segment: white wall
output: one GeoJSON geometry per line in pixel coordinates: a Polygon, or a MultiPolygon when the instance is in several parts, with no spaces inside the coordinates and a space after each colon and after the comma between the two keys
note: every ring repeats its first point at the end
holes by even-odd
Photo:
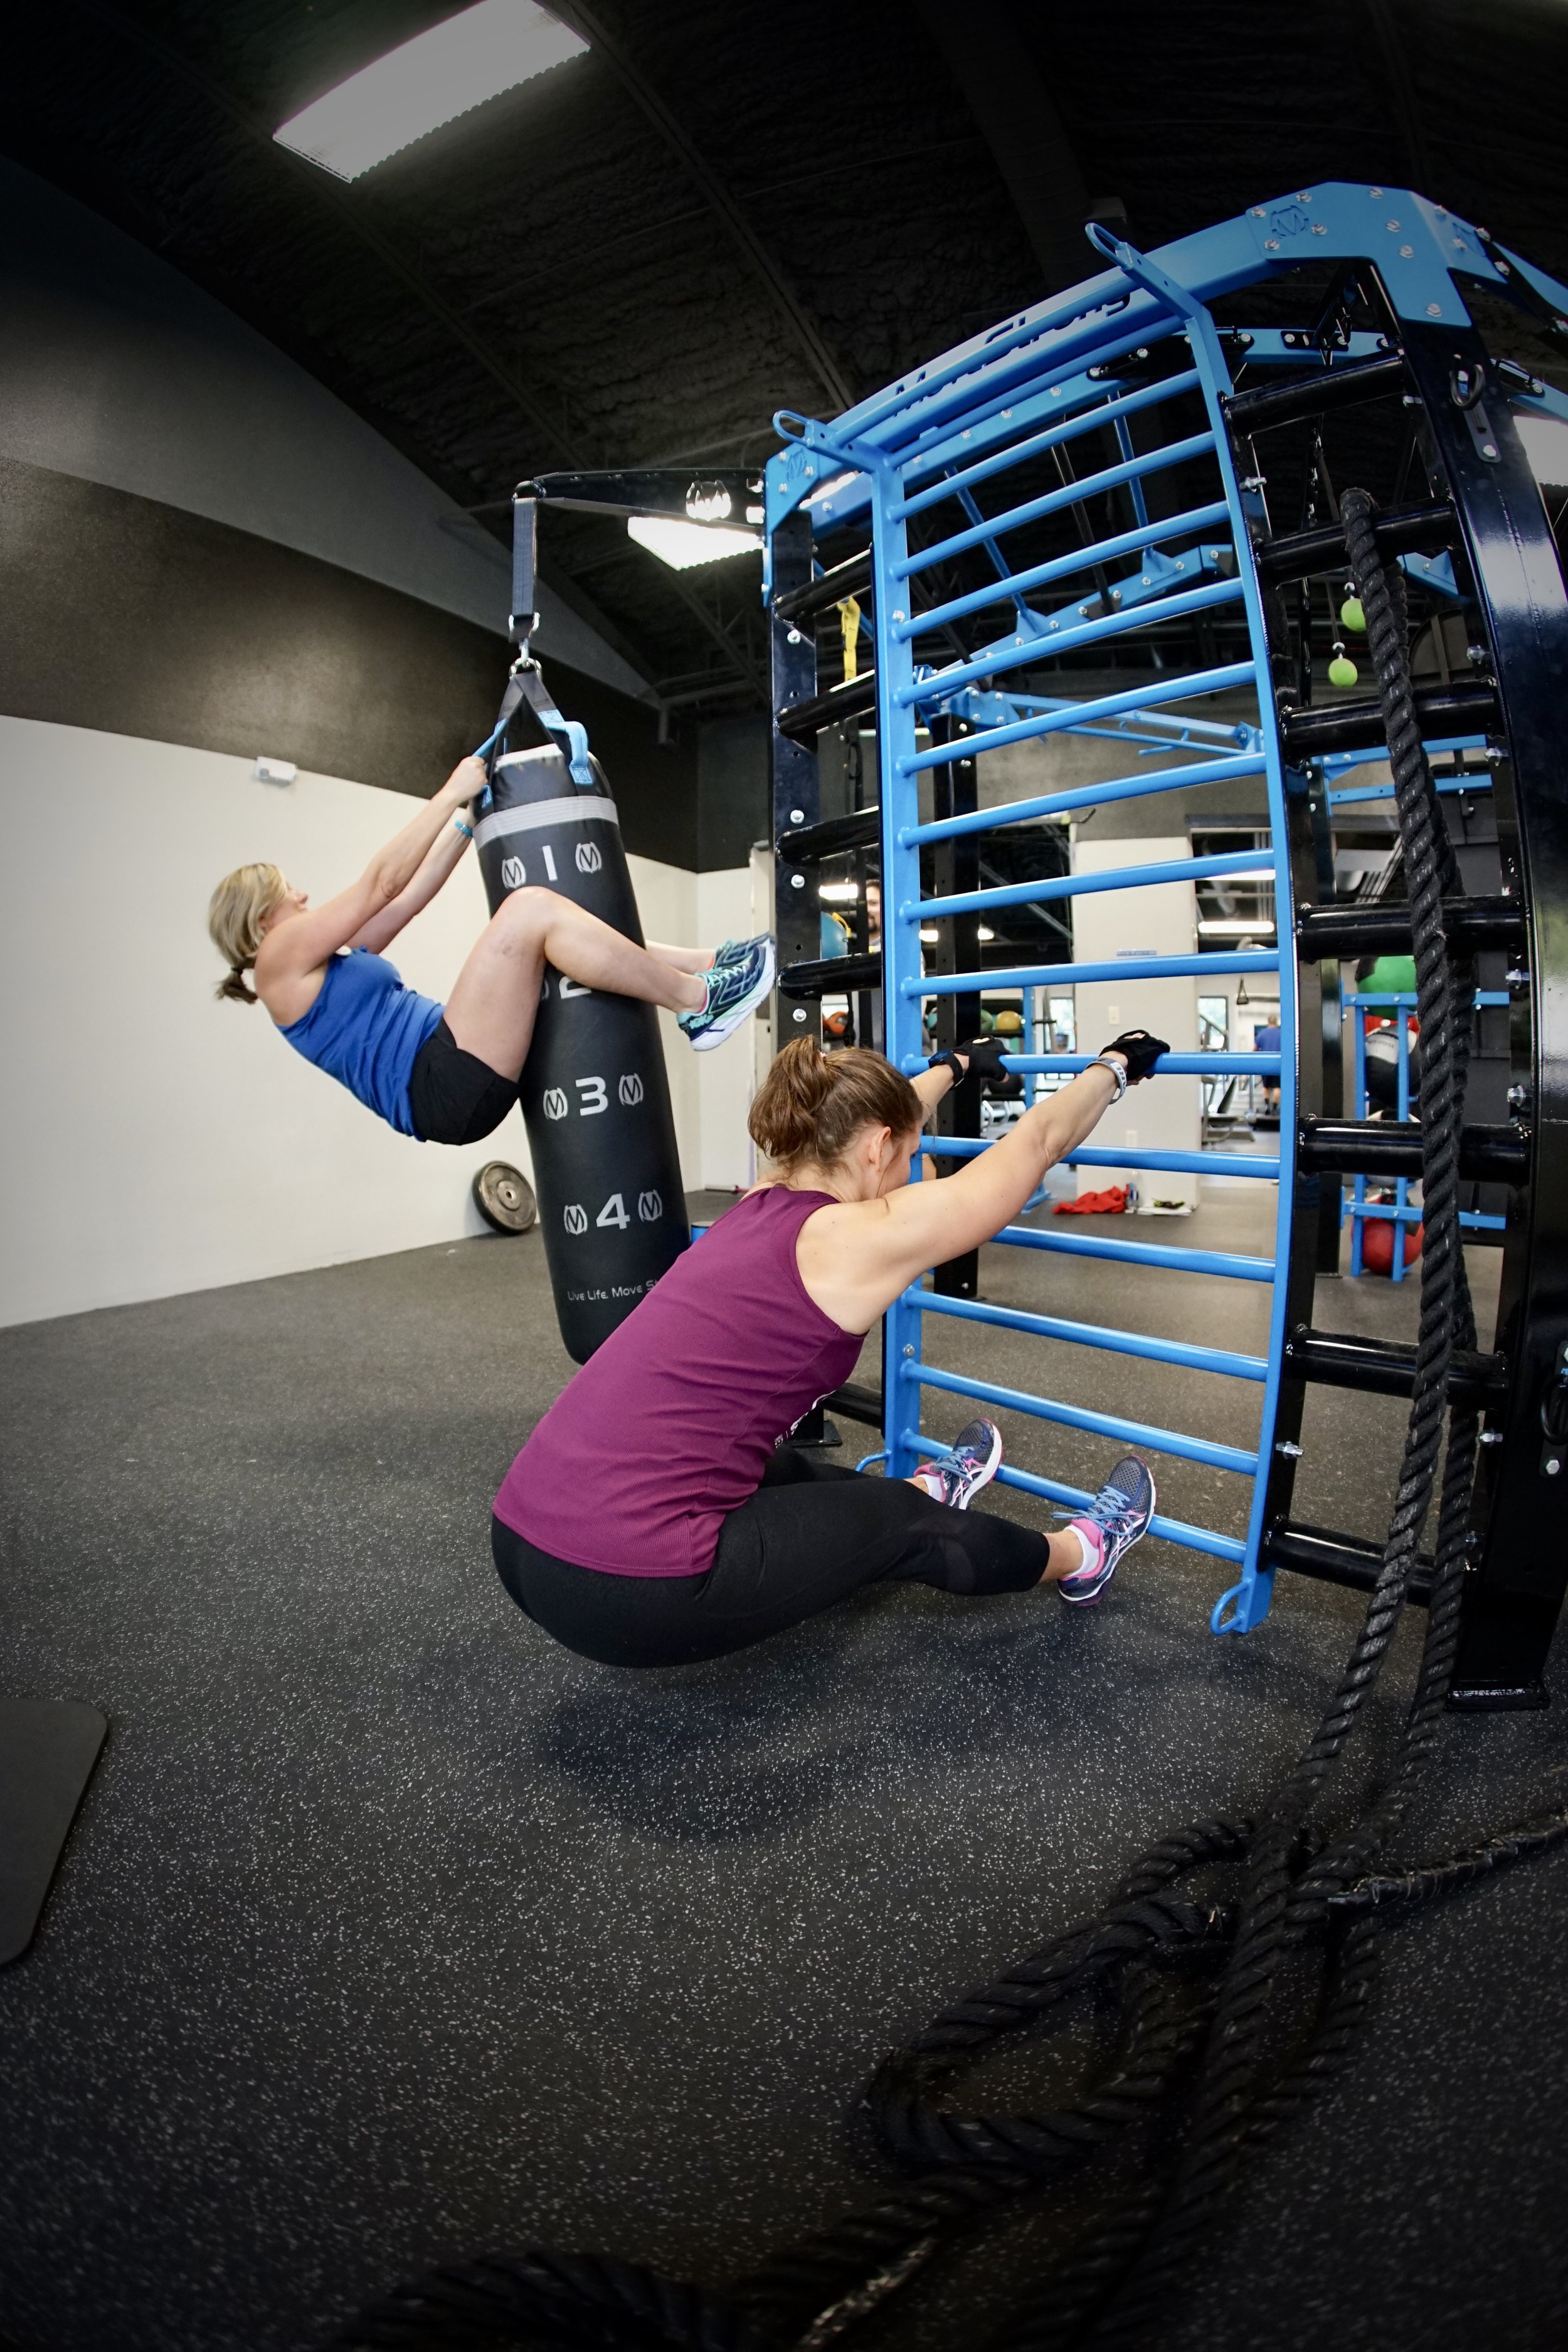
{"type": "MultiPolygon", "coordinates": [[[[753,1018],[726,1044],[710,1054],[688,1057],[695,1066],[698,1093],[698,1129],[702,1186],[714,1189],[747,1189],[755,1180],[755,1156],[745,1124],[754,1086],[753,1048],[756,1038],[772,1035],[765,1025],[753,1018]]],[[[746,938],[771,925],[771,909],[753,916],[752,870],[744,866],[700,873],[689,877],[694,887],[694,919],[689,935],[707,947],[728,938],[746,938]]]]}
{"type": "MultiPolygon", "coordinates": [[[[207,897],[222,874],[247,859],[273,859],[318,898],[341,886],[411,814],[407,796],[306,772],[287,789],[256,783],[248,761],[52,724],[0,716],[0,999],[5,1005],[0,1150],[0,1325],[187,1291],[427,1244],[482,1229],[468,1197],[474,1170],[497,1156],[531,1169],[521,1115],[514,1110],[488,1140],[462,1150],[399,1137],[274,1035],[266,1013],[216,1002],[220,966],[205,931],[207,897]]],[[[751,1084],[750,1044],[739,1035],[708,1056],[693,1056],[668,1014],[662,1017],[686,1183],[731,1182],[751,1084]],[[705,1158],[704,1113],[714,1139],[705,1158]]],[[[487,915],[477,864],[467,859],[440,897],[397,942],[396,961],[412,985],[442,999],[487,915]]],[[[731,902],[744,907],[745,877],[701,876],[636,857],[629,861],[647,935],[694,941],[700,909],[725,931],[731,902]]]]}
{"type": "MultiPolygon", "coordinates": [[[[1196,945],[1195,890],[1189,881],[1079,896],[1072,900],[1074,961],[1104,962],[1163,954],[1193,954],[1196,945]]],[[[1196,1051],[1196,980],[1168,977],[1077,984],[1076,998],[1079,1049],[1091,1052],[1124,1030],[1142,1027],[1164,1039],[1174,1051],[1196,1051]]],[[[1200,1143],[1201,1081],[1163,1078],[1130,1091],[1106,1113],[1090,1141],[1095,1148],[1140,1147],[1195,1152],[1200,1143]]],[[[1087,872],[1191,857],[1187,837],[1096,840],[1073,838],[1072,870],[1087,872]]],[[[1077,1171],[1079,1192],[1135,1181],[1145,1207],[1155,1198],[1191,1206],[1197,1201],[1197,1176],[1082,1166],[1077,1171]]]]}

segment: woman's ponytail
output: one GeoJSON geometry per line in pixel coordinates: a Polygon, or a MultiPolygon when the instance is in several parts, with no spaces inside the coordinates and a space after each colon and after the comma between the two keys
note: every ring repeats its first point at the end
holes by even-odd
{"type": "Polygon", "coordinates": [[[752,1106],[747,1126],[754,1142],[770,1160],[786,1168],[801,1160],[829,1167],[841,1158],[857,1132],[867,1127],[885,1127],[897,1135],[910,1134],[922,1124],[922,1107],[910,1082],[879,1053],[851,1046],[825,1055],[813,1039],[793,1039],[776,1056],[752,1106]]]}
{"type": "Polygon", "coordinates": [[[263,936],[266,919],[287,895],[287,881],[276,865],[257,863],[240,867],[225,877],[214,891],[208,911],[209,936],[229,967],[226,977],[216,986],[217,1000],[254,1004],[260,1000],[245,982],[244,974],[254,967],[263,936]]]}

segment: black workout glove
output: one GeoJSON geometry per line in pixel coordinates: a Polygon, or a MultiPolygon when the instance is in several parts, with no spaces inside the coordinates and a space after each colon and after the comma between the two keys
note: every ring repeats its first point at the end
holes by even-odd
{"type": "Polygon", "coordinates": [[[1142,1030],[1136,1030],[1121,1034],[1100,1051],[1103,1054],[1117,1053],[1126,1060],[1128,1085],[1135,1084],[1149,1076],[1157,1059],[1171,1050],[1168,1043],[1142,1030]]]}
{"type": "Polygon", "coordinates": [[[1022,1045],[1023,1039],[1004,1041],[994,1036],[984,1036],[961,1046],[958,1050],[967,1058],[970,1076],[983,1081],[994,1097],[1016,1098],[1025,1093],[1024,1080],[1018,1073],[1006,1070],[1002,1066],[1002,1054],[1022,1045]]]}

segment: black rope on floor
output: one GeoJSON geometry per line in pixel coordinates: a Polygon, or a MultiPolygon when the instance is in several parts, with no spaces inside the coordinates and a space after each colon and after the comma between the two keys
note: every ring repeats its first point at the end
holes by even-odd
{"type": "Polygon", "coordinates": [[[1250,1822],[1205,1821],[1164,1838],[1141,1860],[1110,1906],[954,2005],[876,2070],[865,2110],[881,2146],[913,2177],[882,2201],[798,2242],[716,2295],[608,2260],[539,2253],[443,2271],[391,2296],[335,2337],[341,2352],[826,2352],[923,2269],[942,2243],[1021,2198],[1042,2193],[1103,2161],[1113,2173],[1095,2216],[994,2343],[994,2352],[1057,2352],[1147,2343],[1183,2268],[1221,2218],[1252,2150],[1294,2118],[1347,2063],[1371,2007],[1382,1925],[1568,1842],[1568,1812],[1539,1817],[1435,1864],[1408,1865],[1390,1856],[1440,1733],[1458,1639],[1479,1418],[1447,1402],[1451,1356],[1476,1344],[1458,1216],[1458,1158],[1474,984],[1471,968],[1447,954],[1441,908],[1458,877],[1414,712],[1403,574],[1383,569],[1368,493],[1348,490],[1341,509],[1386,730],[1411,905],[1422,1041],[1423,1248],[1414,1389],[1402,1465],[1378,1578],[1341,1681],[1297,1765],[1250,1822]],[[1397,1748],[1373,1799],[1334,1827],[1319,1819],[1325,1790],[1382,1671],[1405,1599],[1443,1459],[1433,1576],[1422,1659],[1397,1748]],[[964,2072],[1010,2034],[1047,2032],[1085,2003],[1112,2004],[1116,2031],[1094,2076],[1068,2104],[1037,2113],[997,2115],[943,2104],[964,2072]]]}

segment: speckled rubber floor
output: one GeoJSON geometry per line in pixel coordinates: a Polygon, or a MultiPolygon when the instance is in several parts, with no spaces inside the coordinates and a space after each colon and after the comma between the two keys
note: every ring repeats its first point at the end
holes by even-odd
{"type": "MultiPolygon", "coordinates": [[[[914,1588],[875,1593],[745,1655],[637,1677],[593,1667],[552,1646],[503,1597],[488,1558],[488,1502],[513,1451],[572,1370],[556,1339],[537,1236],[468,1244],[0,1333],[5,1555],[0,1690],[91,1699],[113,1727],[33,1952],[0,1978],[0,2332],[30,2352],[305,2352],[366,2298],[441,2259],[541,2242],[609,2250],[712,2281],[870,2195],[884,2176],[851,2126],[857,2086],[889,2042],[1105,1896],[1129,1859],[1164,1827],[1260,1793],[1308,1729],[1360,1612],[1352,1595],[1293,1582],[1247,1642],[1215,1643],[1205,1625],[1224,1570],[1150,1541],[1131,1556],[1099,1609],[1072,1612],[1044,1593],[967,1604],[914,1588]]],[[[1562,1856],[1389,1934],[1378,2008],[1351,2076],[1262,2158],[1233,2223],[1184,2287],[1152,2352],[1392,2352],[1557,2346],[1568,2336],[1568,2009],[1561,1991],[1568,1864],[1562,1856]]],[[[1257,1398],[1227,1383],[945,1325],[941,1360],[1058,1391],[1115,1411],[1245,1441],[1257,1398]]],[[[1259,1345],[1263,1293],[992,1250],[985,1291],[1091,1319],[1259,1345]]],[[[1568,1741],[1560,1710],[1454,1721],[1423,1831],[1437,1844],[1563,1785],[1568,1741]]],[[[979,2344],[1025,2296],[1040,2242],[1018,2226],[961,2257],[854,2341],[921,2352],[979,2344]]],[[[1309,1420],[1300,1516],[1377,1534],[1400,1428],[1398,1406],[1322,1391],[1309,1420]]],[[[1093,1484],[1107,1448],[1008,1419],[1011,1458],[1093,1484]]],[[[1395,1332],[1414,1318],[1414,1289],[1340,1284],[1324,1323],[1395,1332]]],[[[1237,1525],[1236,1481],[1164,1461],[1163,1507],[1237,1525]]],[[[1180,1229],[1204,1246],[1267,1247],[1255,1202],[1237,1191],[1180,1229]]],[[[934,1398],[930,1427],[949,1433],[973,1407],[934,1398]]],[[[1029,1517],[1031,1504],[992,1488],[980,1506],[1029,1517]]]]}

